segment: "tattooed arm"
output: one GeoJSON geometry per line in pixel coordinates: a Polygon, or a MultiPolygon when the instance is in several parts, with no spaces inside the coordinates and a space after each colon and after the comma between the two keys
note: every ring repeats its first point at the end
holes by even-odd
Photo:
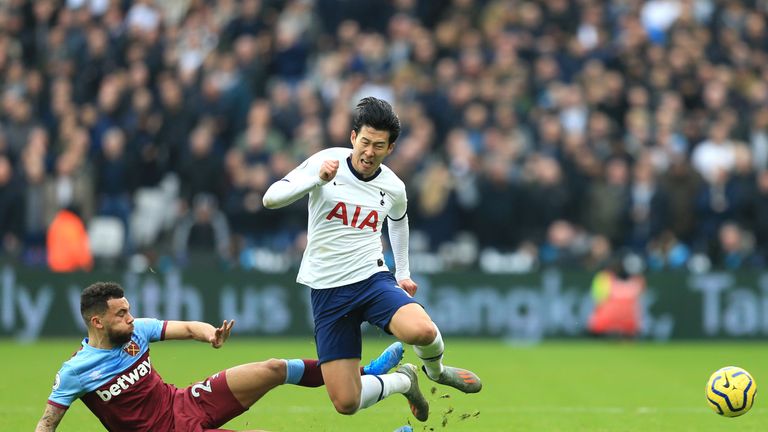
{"type": "Polygon", "coordinates": [[[48,403],[42,417],[39,421],[35,430],[35,432],[42,432],[55,431],[58,425],[66,412],[66,410],[49,404],[48,403]]]}

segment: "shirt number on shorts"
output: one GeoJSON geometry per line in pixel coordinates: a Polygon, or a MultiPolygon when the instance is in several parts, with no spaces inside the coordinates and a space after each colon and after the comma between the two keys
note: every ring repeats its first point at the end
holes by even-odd
{"type": "Polygon", "coordinates": [[[206,392],[211,393],[212,391],[210,382],[210,378],[204,382],[197,383],[192,386],[190,392],[191,390],[191,394],[195,397],[200,397],[199,389],[200,390],[202,390],[206,392]]]}

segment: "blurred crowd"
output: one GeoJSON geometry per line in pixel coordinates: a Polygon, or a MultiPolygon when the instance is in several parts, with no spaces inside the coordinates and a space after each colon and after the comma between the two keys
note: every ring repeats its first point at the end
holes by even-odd
{"type": "Polygon", "coordinates": [[[260,200],[265,189],[304,159],[322,148],[349,145],[351,110],[361,97],[372,95],[392,101],[404,127],[394,152],[386,162],[408,185],[413,267],[420,272],[477,266],[489,271],[526,271],[551,265],[597,270],[618,255],[635,257],[648,270],[764,267],[768,252],[768,0],[443,0],[0,0],[0,238],[4,256],[31,265],[45,265],[52,246],[48,228],[63,214],[81,219],[94,255],[138,265],[172,263],[190,266],[197,258],[227,266],[279,271],[296,263],[306,240],[306,207],[299,204],[277,211],[264,211],[260,200]]]}

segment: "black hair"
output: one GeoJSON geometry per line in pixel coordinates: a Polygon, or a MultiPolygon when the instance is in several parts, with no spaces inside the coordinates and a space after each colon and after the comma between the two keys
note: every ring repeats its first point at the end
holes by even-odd
{"type": "Polygon", "coordinates": [[[363,126],[368,126],[377,130],[389,132],[389,144],[394,143],[398,137],[401,129],[400,122],[391,105],[384,100],[373,97],[367,97],[360,100],[356,107],[352,127],[354,131],[358,134],[363,126]]]}
{"type": "Polygon", "coordinates": [[[100,315],[106,312],[108,299],[119,299],[124,297],[124,290],[118,283],[112,282],[96,282],[84,289],[81,295],[80,308],[81,315],[87,326],[91,317],[96,314],[100,315]]]}

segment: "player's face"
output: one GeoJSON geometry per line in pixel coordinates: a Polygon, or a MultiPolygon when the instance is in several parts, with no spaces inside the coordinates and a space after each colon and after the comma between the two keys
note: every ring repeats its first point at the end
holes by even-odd
{"type": "Polygon", "coordinates": [[[115,345],[121,345],[126,343],[131,340],[131,336],[134,330],[134,318],[130,312],[130,305],[125,297],[118,299],[110,299],[107,304],[108,308],[102,320],[106,332],[111,343],[115,345]]]}
{"type": "Polygon", "coordinates": [[[352,131],[351,138],[353,149],[351,158],[354,169],[364,177],[371,177],[378,169],[384,158],[392,152],[394,148],[394,144],[389,144],[389,132],[375,129],[368,126],[362,126],[359,133],[352,131]]]}

